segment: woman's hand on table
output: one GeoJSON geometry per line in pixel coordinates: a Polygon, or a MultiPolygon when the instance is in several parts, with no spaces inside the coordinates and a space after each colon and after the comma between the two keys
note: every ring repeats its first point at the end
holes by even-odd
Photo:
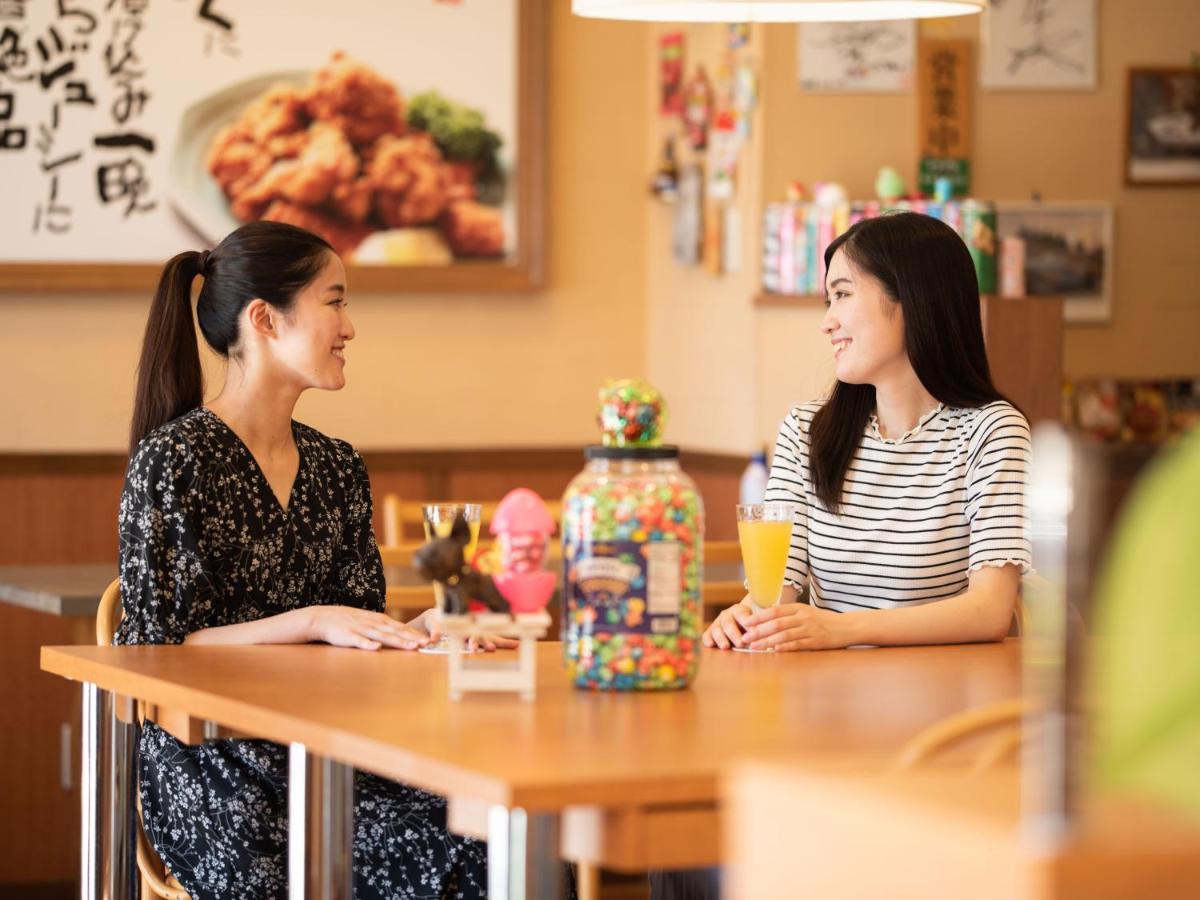
{"type": "Polygon", "coordinates": [[[474,634],[467,637],[466,648],[468,652],[475,652],[480,650],[491,651],[498,649],[512,649],[518,647],[519,642],[515,639],[493,634],[474,634]]]}
{"type": "Polygon", "coordinates": [[[746,647],[743,634],[755,610],[748,595],[738,603],[722,611],[703,634],[702,641],[704,646],[727,650],[736,647],[746,647]]]}
{"type": "Polygon", "coordinates": [[[399,622],[384,614],[346,606],[319,606],[312,608],[311,639],[335,646],[348,647],[369,650],[377,650],[383,647],[412,650],[427,645],[431,637],[423,631],[399,622]]]}
{"type": "MultiPolygon", "coordinates": [[[[466,652],[489,651],[516,648],[519,642],[514,639],[492,634],[469,635],[466,644],[466,652]]],[[[409,627],[420,631],[428,635],[430,641],[435,642],[440,640],[442,635],[440,613],[435,607],[423,612],[408,623],[409,627]]]]}
{"type": "Polygon", "coordinates": [[[804,603],[782,603],[762,610],[755,610],[742,623],[744,627],[743,642],[749,649],[783,651],[837,649],[847,647],[854,642],[840,614],[804,603]]]}

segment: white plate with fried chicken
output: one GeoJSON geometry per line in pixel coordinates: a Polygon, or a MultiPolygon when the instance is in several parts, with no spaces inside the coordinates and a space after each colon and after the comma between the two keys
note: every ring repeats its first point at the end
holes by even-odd
{"type": "Polygon", "coordinates": [[[500,142],[485,129],[479,115],[431,93],[415,98],[409,112],[435,111],[429,115],[408,115],[399,89],[385,77],[339,52],[321,70],[268,73],[225,87],[184,111],[170,166],[171,205],[208,241],[214,244],[241,223],[262,219],[288,222],[321,234],[346,260],[362,263],[441,265],[463,257],[498,257],[506,253],[507,215],[504,208],[479,202],[480,187],[496,183],[497,164],[493,155],[488,173],[476,162],[450,157],[464,146],[473,152],[480,135],[492,138],[492,154],[500,142]],[[434,114],[473,115],[465,140],[459,140],[434,114]]]}

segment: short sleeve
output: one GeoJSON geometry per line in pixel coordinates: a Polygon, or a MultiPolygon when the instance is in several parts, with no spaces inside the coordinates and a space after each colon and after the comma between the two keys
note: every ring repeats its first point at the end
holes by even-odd
{"type": "Polygon", "coordinates": [[[345,524],[338,552],[333,590],[333,602],[381,612],[385,609],[386,585],[382,564],[372,523],[373,504],[370,482],[365,464],[358,452],[352,451],[352,476],[349,480],[345,524]]]}
{"type": "Polygon", "coordinates": [[[201,608],[211,604],[212,584],[199,545],[198,517],[195,512],[197,464],[187,445],[167,434],[156,434],[142,441],[130,462],[119,507],[119,574],[123,617],[113,641],[118,644],[179,644],[193,631],[204,627],[201,608]]]}
{"type": "Polygon", "coordinates": [[[1022,575],[1030,571],[1032,562],[1026,497],[1031,451],[1030,431],[1025,418],[1009,404],[1001,403],[985,408],[969,443],[966,490],[966,512],[970,533],[968,573],[985,566],[1017,565],[1022,575]]]}
{"type": "Polygon", "coordinates": [[[807,588],[809,575],[808,544],[808,519],[809,507],[807,477],[805,471],[808,457],[807,446],[807,434],[798,411],[794,408],[781,425],[776,444],[764,499],[768,501],[785,501],[797,504],[798,510],[793,526],[785,582],[801,593],[807,588]]]}

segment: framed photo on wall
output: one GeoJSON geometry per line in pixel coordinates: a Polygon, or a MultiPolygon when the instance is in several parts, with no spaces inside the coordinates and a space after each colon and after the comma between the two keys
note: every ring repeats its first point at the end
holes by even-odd
{"type": "Polygon", "coordinates": [[[0,290],[144,290],[152,287],[164,261],[182,250],[210,248],[241,223],[262,219],[290,222],[324,236],[348,264],[352,289],[394,292],[509,291],[537,287],[541,281],[544,126],[545,0],[411,0],[397,5],[365,0],[264,0],[252,4],[221,0],[160,3],[0,3],[0,176],[5,186],[4,240],[0,244],[0,290]]]}
{"type": "Polygon", "coordinates": [[[1043,90],[1095,89],[1097,82],[1097,0],[991,0],[983,14],[981,28],[982,56],[980,70],[980,83],[988,89],[1043,90]]]}
{"type": "Polygon", "coordinates": [[[1025,286],[1027,296],[1060,296],[1064,298],[1064,320],[1073,323],[1103,323],[1111,319],[1113,255],[1113,209],[1105,205],[998,204],[997,209],[997,238],[1018,237],[1025,241],[1025,286]]]}
{"type": "Polygon", "coordinates": [[[1126,134],[1125,179],[1129,185],[1165,185],[1200,184],[1200,70],[1193,68],[1134,68],[1129,71],[1126,134]]]}
{"type": "Polygon", "coordinates": [[[914,82],[917,28],[914,20],[862,22],[804,23],[798,27],[798,78],[801,90],[808,92],[852,93],[895,93],[911,90],[914,82]]]}

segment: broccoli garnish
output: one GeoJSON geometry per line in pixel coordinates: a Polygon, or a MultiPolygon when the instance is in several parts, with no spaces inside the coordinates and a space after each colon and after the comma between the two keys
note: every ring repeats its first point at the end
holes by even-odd
{"type": "Polygon", "coordinates": [[[497,172],[496,154],[503,141],[496,133],[487,128],[482,113],[445,98],[435,91],[429,91],[413,97],[409,103],[407,121],[410,127],[428,133],[447,159],[477,164],[481,181],[490,180],[497,172]]]}

